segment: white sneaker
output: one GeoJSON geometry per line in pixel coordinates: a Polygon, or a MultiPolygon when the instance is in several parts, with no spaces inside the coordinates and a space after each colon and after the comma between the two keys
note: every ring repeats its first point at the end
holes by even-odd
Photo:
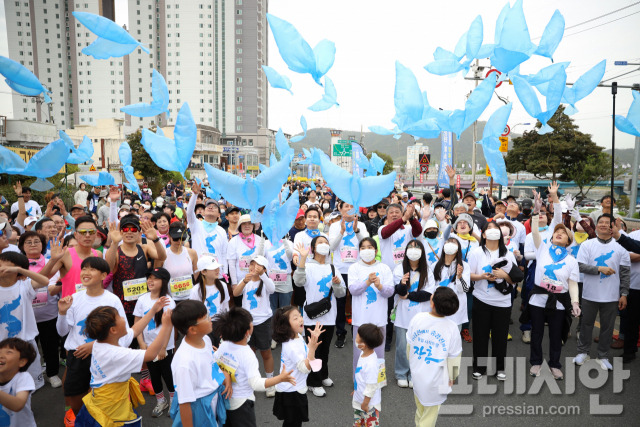
{"type": "Polygon", "coordinates": [[[611,364],[608,360],[609,359],[601,359],[597,358],[595,360],[603,370],[613,370],[613,368],[611,364]]]}
{"type": "Polygon", "coordinates": [[[502,381],[506,381],[507,377],[504,371],[498,371],[496,375],[497,380],[502,381]]]}
{"type": "Polygon", "coordinates": [[[403,388],[407,388],[409,385],[408,381],[405,379],[398,379],[397,382],[398,387],[403,388]]]}
{"type": "Polygon", "coordinates": [[[169,409],[170,405],[169,401],[165,399],[166,400],[158,401],[155,407],[152,412],[152,417],[156,418],[161,417],[165,410],[169,409]]]}
{"type": "Polygon", "coordinates": [[[522,337],[522,341],[525,343],[530,343],[531,341],[531,331],[529,330],[525,331],[523,331],[522,337]]]}
{"type": "Polygon", "coordinates": [[[326,396],[326,392],[323,387],[308,387],[316,397],[324,397],[326,396]]]}
{"type": "Polygon", "coordinates": [[[271,343],[271,348],[272,350],[276,349],[277,345],[277,342],[274,340],[272,340],[271,343]]]}
{"type": "Polygon", "coordinates": [[[58,388],[62,386],[62,382],[60,378],[56,375],[55,376],[49,377],[48,378],[49,383],[51,384],[52,388],[58,388]]]}
{"type": "Polygon", "coordinates": [[[590,357],[585,353],[580,353],[582,354],[578,354],[573,360],[573,363],[580,366],[590,359],[590,357]]]}
{"type": "Polygon", "coordinates": [[[275,386],[273,386],[266,389],[266,397],[270,398],[275,397],[276,391],[275,386]]]}
{"type": "Polygon", "coordinates": [[[323,380],[322,381],[322,385],[325,387],[331,387],[335,384],[334,383],[331,378],[327,378],[323,380]]]}
{"type": "Polygon", "coordinates": [[[473,372],[472,377],[475,380],[480,380],[483,376],[483,374],[479,372],[473,372]]]}
{"type": "Polygon", "coordinates": [[[409,388],[413,389],[413,384],[412,380],[409,380],[409,388]]]}
{"type": "Polygon", "coordinates": [[[541,369],[541,365],[532,365],[530,369],[530,375],[534,377],[538,377],[540,374],[541,369]]]}

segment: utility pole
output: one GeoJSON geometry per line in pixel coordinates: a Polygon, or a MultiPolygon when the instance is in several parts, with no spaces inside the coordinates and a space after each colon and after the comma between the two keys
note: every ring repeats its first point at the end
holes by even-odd
{"type": "Polygon", "coordinates": [[[638,170],[640,161],[640,137],[636,136],[635,140],[634,159],[632,173],[632,182],[630,202],[630,208],[629,215],[631,218],[635,214],[637,201],[638,174],[638,170]]]}
{"type": "MultiPolygon", "coordinates": [[[[477,130],[477,119],[473,124],[473,130],[472,153],[472,183],[476,182],[476,152],[477,130]]],[[[480,74],[479,61],[477,58],[475,62],[474,73],[475,87],[477,88],[480,78],[480,74]]]]}

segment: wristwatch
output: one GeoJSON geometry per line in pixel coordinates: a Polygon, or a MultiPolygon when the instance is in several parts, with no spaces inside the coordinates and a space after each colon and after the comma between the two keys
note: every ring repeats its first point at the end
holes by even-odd
{"type": "Polygon", "coordinates": [[[150,240],[154,243],[157,243],[160,239],[160,237],[155,238],[157,239],[152,239],[150,240]]]}

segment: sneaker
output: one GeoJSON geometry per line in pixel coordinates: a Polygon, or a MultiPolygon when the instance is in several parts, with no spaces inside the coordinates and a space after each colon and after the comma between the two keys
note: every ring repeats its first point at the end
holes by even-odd
{"type": "Polygon", "coordinates": [[[472,377],[475,380],[480,380],[483,376],[483,374],[479,372],[473,372],[472,377]]]}
{"type": "Polygon", "coordinates": [[[62,386],[62,382],[60,378],[56,375],[52,376],[47,378],[53,389],[54,388],[58,388],[62,386]]]}
{"type": "Polygon", "coordinates": [[[272,340],[271,343],[271,348],[272,350],[276,349],[277,345],[277,342],[274,340],[272,340]]]}
{"type": "Polygon", "coordinates": [[[563,378],[563,374],[561,370],[557,368],[550,368],[552,374],[555,380],[562,380],[563,378]]]}
{"type": "Polygon", "coordinates": [[[610,346],[613,349],[623,349],[624,347],[624,339],[616,338],[614,338],[610,346]]]}
{"type": "Polygon", "coordinates": [[[613,368],[611,364],[608,360],[609,359],[600,359],[598,358],[594,360],[600,365],[600,367],[604,370],[613,370],[613,368]]]}
{"type": "Polygon", "coordinates": [[[529,330],[525,330],[527,331],[523,331],[522,336],[522,341],[525,343],[529,344],[531,341],[531,331],[529,330]]]}
{"type": "Polygon", "coordinates": [[[504,371],[498,371],[496,375],[497,380],[502,381],[506,381],[507,377],[504,371]]]}
{"type": "Polygon", "coordinates": [[[623,363],[628,363],[632,361],[636,358],[636,353],[623,353],[622,357],[623,359],[623,363]]]}
{"type": "Polygon", "coordinates": [[[509,333],[508,334],[507,340],[510,341],[514,340],[513,339],[512,335],[509,333]]]}
{"type": "Polygon", "coordinates": [[[161,416],[165,410],[169,409],[169,402],[165,399],[161,401],[158,401],[152,412],[152,417],[157,418],[161,416]]]}
{"type": "Polygon", "coordinates": [[[590,359],[590,357],[585,353],[580,353],[582,354],[578,354],[573,360],[573,363],[580,366],[590,359]]]}
{"type": "Polygon", "coordinates": [[[534,377],[538,377],[540,375],[541,365],[532,365],[530,369],[530,375],[534,377]]]}
{"type": "Polygon", "coordinates": [[[64,367],[66,367],[66,359],[64,358],[63,357],[60,361],[60,365],[64,367]]]}
{"type": "Polygon", "coordinates": [[[599,336],[597,336],[593,338],[593,340],[596,344],[597,343],[599,342],[599,336]]]}
{"type": "Polygon", "coordinates": [[[409,388],[412,389],[413,389],[413,384],[412,380],[409,380],[409,388]]]}
{"type": "Polygon", "coordinates": [[[152,381],[148,378],[145,379],[140,381],[139,385],[140,387],[140,391],[143,392],[148,392],[151,396],[155,395],[155,393],[152,386],[151,382],[152,381]]]}
{"type": "Polygon", "coordinates": [[[461,330],[461,337],[464,341],[468,343],[472,343],[472,338],[467,328],[461,330]]]}
{"type": "Polygon", "coordinates": [[[72,409],[68,409],[66,413],[65,412],[64,422],[64,426],[67,427],[74,427],[76,417],[72,409]]]}
{"type": "Polygon", "coordinates": [[[342,335],[338,335],[335,343],[335,347],[338,348],[344,348],[346,336],[342,335]]]}
{"type": "Polygon", "coordinates": [[[334,383],[331,378],[327,378],[323,380],[322,381],[322,385],[325,387],[331,387],[335,384],[334,383]]]}
{"type": "Polygon", "coordinates": [[[398,379],[397,382],[398,387],[403,388],[407,388],[409,385],[408,381],[405,379],[398,379]]]}
{"type": "Polygon", "coordinates": [[[275,386],[273,386],[266,389],[266,397],[269,398],[275,397],[276,391],[275,386]]]}
{"type": "Polygon", "coordinates": [[[308,387],[309,390],[317,397],[324,397],[326,396],[326,392],[323,387],[308,387]]]}

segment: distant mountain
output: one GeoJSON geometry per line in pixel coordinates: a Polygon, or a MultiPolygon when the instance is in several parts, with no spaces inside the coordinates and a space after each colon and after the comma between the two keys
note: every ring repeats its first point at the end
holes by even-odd
{"type": "MultiPolygon", "coordinates": [[[[615,162],[617,163],[626,165],[627,164],[633,165],[634,157],[634,148],[629,148],[627,149],[616,149],[615,154],[615,162]]],[[[611,156],[611,149],[607,149],[603,151],[611,156]]]]}

